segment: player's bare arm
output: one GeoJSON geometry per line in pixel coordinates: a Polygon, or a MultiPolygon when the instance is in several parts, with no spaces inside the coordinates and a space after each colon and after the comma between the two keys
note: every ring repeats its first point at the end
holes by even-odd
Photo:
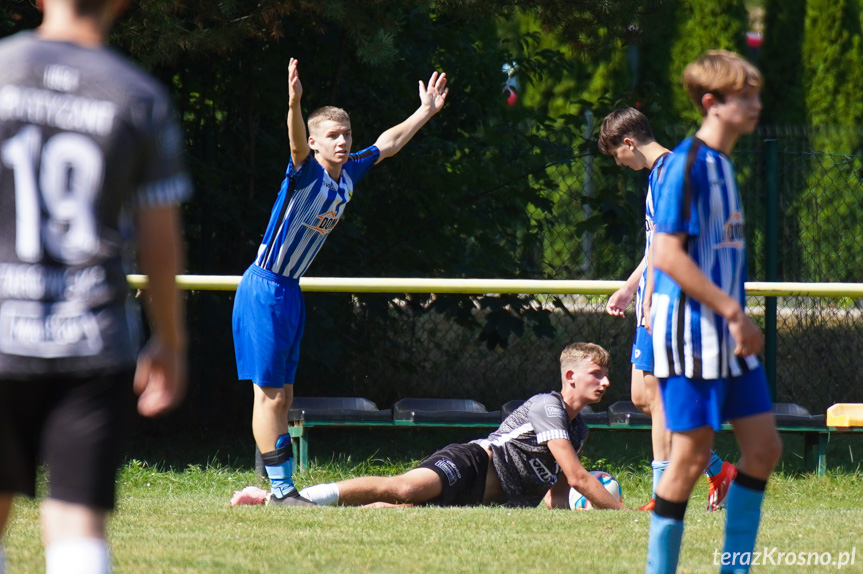
{"type": "Polygon", "coordinates": [[[414,113],[401,123],[387,130],[380,135],[375,143],[380,152],[378,162],[385,158],[390,157],[398,153],[428,120],[441,110],[445,102],[448,91],[446,74],[434,71],[426,85],[423,81],[419,80],[419,88],[420,106],[414,113]]]}
{"type": "Polygon", "coordinates": [[[305,125],[300,105],[303,90],[298,71],[298,62],[295,58],[291,58],[289,63],[288,74],[289,107],[287,123],[292,160],[297,169],[308,156],[310,151],[305,125]]]}
{"type": "Polygon", "coordinates": [[[627,307],[636,294],[639,281],[644,269],[644,261],[643,259],[627,279],[624,284],[610,296],[606,306],[606,312],[612,316],[623,317],[627,307]]]}
{"type": "Polygon", "coordinates": [[[184,309],[182,296],[176,285],[175,275],[182,269],[182,243],[179,208],[174,205],[139,210],[137,225],[139,240],[138,256],[142,271],[149,277],[145,301],[154,334],[139,356],[134,382],[134,391],[139,395],[138,410],[143,416],[159,416],[178,406],[186,392],[186,356],[187,338],[183,319],[184,309]]]}
{"type": "Polygon", "coordinates": [[[723,291],[705,276],[689,256],[684,247],[686,236],[682,234],[656,233],[653,244],[654,266],[668,275],[691,297],[705,304],[728,320],[730,333],[736,342],[735,354],[739,356],[754,355],[761,352],[764,342],[763,334],[756,324],[746,315],[739,303],[723,291]]]}
{"type": "MultiPolygon", "coordinates": [[[[621,502],[617,501],[581,463],[569,439],[558,438],[547,441],[548,447],[561,469],[566,479],[557,481],[579,491],[590,501],[594,508],[601,509],[628,509],[621,502]]],[[[549,506],[549,497],[551,503],[550,508],[568,508],[568,488],[561,486],[550,489],[545,505],[549,506]]]]}

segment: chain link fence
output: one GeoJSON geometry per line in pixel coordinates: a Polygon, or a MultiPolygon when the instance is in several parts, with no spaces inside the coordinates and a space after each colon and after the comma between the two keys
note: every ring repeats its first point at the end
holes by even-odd
{"type": "MultiPolygon", "coordinates": [[[[307,340],[327,341],[328,349],[307,349],[309,365],[301,364],[297,389],[298,395],[348,395],[369,397],[384,406],[404,397],[474,398],[494,410],[509,400],[559,388],[558,355],[566,343],[593,340],[612,352],[611,386],[604,404],[629,398],[630,351],[634,330],[633,312],[625,320],[604,314],[606,296],[566,295],[348,295],[312,293],[306,295],[310,318],[319,306],[338,305],[346,318],[342,325],[307,323],[307,340]],[[340,365],[323,366],[324,357],[342,356],[340,365]],[[321,370],[331,369],[325,384],[318,384],[321,370]]],[[[763,129],[739,142],[734,157],[746,210],[750,281],[861,282],[863,271],[863,231],[861,221],[860,155],[839,155],[817,149],[823,134],[794,130],[763,129]]],[[[541,190],[553,209],[528,208],[525,224],[542,230],[525,254],[525,269],[540,269],[535,279],[625,279],[640,261],[643,251],[643,201],[647,174],[621,170],[609,158],[584,156],[553,164],[543,180],[558,182],[541,190]]],[[[797,402],[815,412],[822,412],[834,402],[863,402],[863,325],[859,300],[812,297],[748,298],[749,314],[775,334],[767,363],[775,384],[777,402],[797,402]]],[[[682,134],[660,134],[660,141],[678,141],[682,134]]]]}
{"type": "MultiPolygon", "coordinates": [[[[558,356],[564,346],[573,341],[594,341],[612,352],[611,386],[602,404],[629,399],[634,313],[631,306],[626,319],[605,314],[606,295],[478,295],[436,294],[306,293],[307,318],[296,388],[296,396],[363,396],[386,408],[404,397],[472,398],[495,410],[508,401],[559,388],[558,356]]],[[[750,281],[815,282],[863,282],[863,224],[861,220],[861,154],[832,154],[839,141],[861,141],[860,134],[763,129],[741,140],[733,154],[746,211],[750,281]]],[[[519,268],[510,277],[538,279],[626,279],[642,258],[644,237],[643,205],[647,174],[618,168],[609,157],[572,154],[570,158],[550,162],[544,174],[533,173],[507,185],[532,185],[540,195],[542,208],[529,206],[524,215],[524,244],[518,247],[519,268]]],[[[863,402],[863,307],[860,299],[813,297],[748,297],[748,311],[765,330],[768,345],[764,359],[779,402],[794,402],[821,414],[835,402],[863,402]]],[[[251,402],[248,385],[236,385],[230,328],[232,297],[203,291],[190,298],[191,332],[204,334],[193,349],[193,376],[204,382],[190,399],[192,412],[245,427],[251,402]]],[[[660,142],[678,141],[687,134],[680,131],[656,134],[660,142]]]]}

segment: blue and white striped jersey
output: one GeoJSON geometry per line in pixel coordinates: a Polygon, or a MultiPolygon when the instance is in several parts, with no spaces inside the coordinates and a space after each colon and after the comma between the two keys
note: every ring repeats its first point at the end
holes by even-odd
{"type": "MultiPolygon", "coordinates": [[[[686,244],[689,255],[704,275],[725,292],[745,306],[746,261],[743,211],[732,164],[728,157],[693,137],[683,141],[668,158],[655,190],[655,233],[684,234],[688,236],[686,244]]],[[[684,376],[695,379],[713,379],[739,376],[759,365],[756,356],[738,357],[732,354],[736,345],[729,331],[727,321],[707,306],[685,294],[667,274],[657,271],[652,306],[652,327],[655,359],[654,373],[657,377],[684,376]]]]}
{"type": "Polygon", "coordinates": [[[352,154],[342,169],[339,181],[335,181],[317,161],[311,152],[297,171],[290,160],[276,203],[273,207],[269,223],[255,261],[256,265],[279,275],[299,279],[304,275],[330,233],[337,224],[353,194],[355,185],[378,160],[380,152],[374,145],[352,154]]]}
{"type": "MultiPolygon", "coordinates": [[[[645,263],[648,259],[648,256],[653,240],[655,220],[655,211],[653,197],[653,190],[663,169],[668,153],[663,153],[655,162],[649,173],[647,194],[645,204],[645,229],[646,237],[644,259],[645,263]]],[[[636,326],[643,326],[645,322],[643,315],[643,304],[647,280],[647,264],[641,276],[637,289],[636,298],[636,326]]]]}

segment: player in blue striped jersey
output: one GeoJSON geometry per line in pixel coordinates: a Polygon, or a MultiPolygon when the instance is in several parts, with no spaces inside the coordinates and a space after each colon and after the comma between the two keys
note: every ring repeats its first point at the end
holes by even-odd
{"type": "Polygon", "coordinates": [[[730,154],[740,135],[754,131],[761,108],[759,96],[762,77],[756,68],[738,55],[713,50],[688,66],[684,74],[684,86],[704,117],[699,131],[676,147],[656,188],[656,223],[653,250],[655,285],[652,303],[652,329],[654,344],[654,372],[660,381],[667,426],[673,434],[670,462],[659,485],[649,533],[647,573],[676,572],[683,530],[683,519],[692,488],[707,463],[715,432],[725,420],[731,422],[741,453],[738,472],[727,494],[724,554],[735,557],[722,565],[722,572],[747,572],[757,533],[766,483],[781,454],[781,441],[775,427],[765,373],[756,356],[763,349],[763,333],[745,313],[745,260],[744,219],[730,154]]]}
{"type": "Polygon", "coordinates": [[[350,118],[343,109],[325,106],[309,114],[307,135],[300,107],[302,92],[297,60],[291,58],[288,70],[289,96],[288,126],[291,155],[287,171],[254,263],[245,272],[237,290],[233,313],[233,328],[238,378],[254,382],[253,433],[271,483],[270,504],[310,505],[299,496],[292,480],[293,459],[287,423],[305,315],[299,280],[307,270],[329,234],[337,224],[354,192],[356,184],[374,164],[399,152],[424,124],[442,108],[448,92],[446,74],[434,72],[427,83],[419,82],[420,107],[403,122],[383,132],[373,146],[351,154],[352,138],[350,118]]]}
{"type": "MultiPolygon", "coordinates": [[[[631,397],[634,404],[651,418],[652,427],[653,471],[653,493],[667,463],[670,438],[665,428],[661,400],[656,379],[653,375],[653,353],[652,342],[645,317],[649,315],[652,286],[652,264],[649,257],[653,236],[654,220],[653,190],[658,175],[663,168],[669,150],[656,141],[648,119],[636,109],[628,107],[615,110],[603,118],[599,138],[599,148],[602,153],[612,156],[617,164],[638,171],[649,168],[648,186],[645,204],[645,248],[644,257],[622,286],[610,296],[606,306],[607,313],[614,316],[623,317],[626,309],[635,296],[636,333],[631,354],[632,371],[631,380],[631,397]]],[[[654,500],[651,496],[651,500],[639,510],[651,510],[654,500]]]]}
{"type": "MultiPolygon", "coordinates": [[[[652,510],[655,504],[655,493],[663,472],[668,465],[671,437],[665,425],[663,408],[657,380],[653,372],[654,353],[648,320],[653,289],[653,266],[650,258],[655,219],[653,193],[670,151],[656,141],[648,119],[638,110],[628,107],[615,110],[606,116],[602,123],[598,142],[601,153],[613,156],[616,163],[637,171],[644,169],[650,169],[645,206],[645,251],[642,260],[621,288],[611,294],[605,309],[610,315],[622,317],[630,301],[635,297],[636,333],[632,351],[631,397],[634,404],[651,418],[653,458],[651,464],[653,472],[653,490],[651,500],[639,510],[652,510]]],[[[708,511],[718,510],[736,473],[734,465],[724,461],[716,453],[711,453],[711,459],[705,471],[708,476],[708,511]]]]}

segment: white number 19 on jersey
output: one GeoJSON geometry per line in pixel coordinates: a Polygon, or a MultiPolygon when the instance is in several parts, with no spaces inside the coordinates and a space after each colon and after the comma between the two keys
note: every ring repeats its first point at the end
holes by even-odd
{"type": "Polygon", "coordinates": [[[98,252],[99,246],[98,232],[94,205],[96,193],[102,183],[104,162],[101,150],[89,137],[74,133],[59,133],[46,140],[43,145],[41,132],[37,126],[27,126],[2,144],[2,162],[14,171],[16,215],[16,253],[23,262],[39,262],[45,252],[62,263],[72,265],[84,263],[98,252]]]}

